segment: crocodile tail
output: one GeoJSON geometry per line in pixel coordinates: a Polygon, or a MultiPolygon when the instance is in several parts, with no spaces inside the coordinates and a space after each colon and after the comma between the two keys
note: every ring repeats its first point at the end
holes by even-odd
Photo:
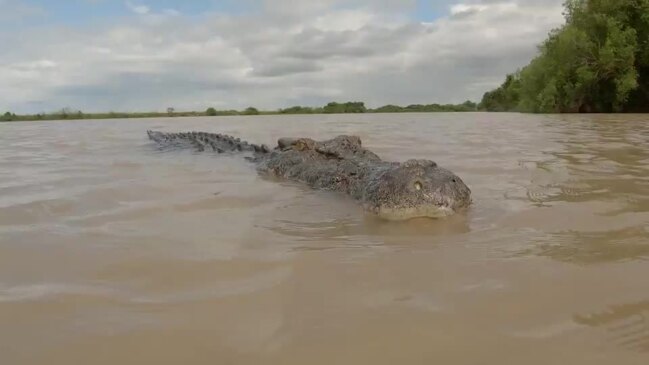
{"type": "Polygon", "coordinates": [[[251,152],[259,154],[269,153],[270,149],[265,145],[257,145],[246,142],[228,135],[200,132],[169,133],[147,130],[148,138],[163,146],[188,146],[196,149],[199,151],[214,151],[219,153],[232,152],[251,152]]]}

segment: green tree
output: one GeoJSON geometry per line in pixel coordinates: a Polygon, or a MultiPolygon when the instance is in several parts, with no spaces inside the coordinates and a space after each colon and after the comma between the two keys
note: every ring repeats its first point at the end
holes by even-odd
{"type": "Polygon", "coordinates": [[[245,109],[243,113],[245,115],[258,115],[260,114],[258,110],[259,109],[257,109],[253,107],[249,107],[245,109]]]}
{"type": "Polygon", "coordinates": [[[294,106],[289,108],[283,109],[280,110],[279,113],[284,114],[312,114],[315,112],[313,108],[307,107],[298,106],[294,106]]]}
{"type": "Polygon", "coordinates": [[[477,105],[475,102],[468,100],[458,106],[458,111],[473,111],[477,110],[477,105]]]}
{"type": "Polygon", "coordinates": [[[484,110],[500,112],[505,111],[513,111],[517,109],[520,97],[520,79],[518,74],[511,74],[506,77],[505,82],[498,88],[485,94],[478,108],[484,110]]]}
{"type": "Polygon", "coordinates": [[[11,121],[15,119],[15,114],[12,114],[11,112],[7,112],[1,116],[0,117],[0,121],[11,121]]]}
{"type": "Polygon", "coordinates": [[[565,4],[566,25],[551,32],[548,38],[539,48],[539,55],[517,74],[510,75],[500,87],[485,94],[480,105],[482,109],[497,111],[506,110],[517,110],[533,112],[607,112],[636,110],[649,104],[649,0],[567,0],[565,4]]]}
{"type": "Polygon", "coordinates": [[[215,108],[211,107],[209,107],[206,111],[206,115],[209,116],[216,116],[217,114],[217,110],[215,108]]]}
{"type": "Polygon", "coordinates": [[[363,113],[368,112],[363,102],[348,102],[344,103],[330,102],[323,108],[323,112],[327,114],[352,113],[363,113]]]}
{"type": "Polygon", "coordinates": [[[344,113],[345,111],[344,105],[336,102],[330,102],[323,108],[323,112],[327,114],[331,114],[344,113]]]}
{"type": "Polygon", "coordinates": [[[389,105],[382,106],[374,110],[374,112],[379,113],[392,113],[403,112],[404,108],[401,107],[396,105],[389,104],[389,105]]]}

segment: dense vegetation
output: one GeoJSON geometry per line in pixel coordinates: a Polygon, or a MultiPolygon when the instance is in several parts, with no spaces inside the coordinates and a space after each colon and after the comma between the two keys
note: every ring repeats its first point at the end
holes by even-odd
{"type": "Polygon", "coordinates": [[[630,112],[649,111],[649,0],[567,0],[565,4],[565,25],[551,32],[548,38],[539,48],[539,54],[530,64],[514,74],[508,75],[504,83],[498,88],[485,94],[479,109],[491,111],[515,111],[549,113],[558,112],[630,112]]]}
{"type": "Polygon", "coordinates": [[[418,112],[468,112],[477,110],[477,104],[471,101],[467,101],[459,105],[449,104],[444,105],[436,104],[430,104],[426,105],[416,104],[409,105],[405,107],[394,105],[387,105],[374,109],[369,109],[361,102],[356,102],[338,103],[332,102],[321,108],[313,108],[297,106],[285,109],[281,109],[278,113],[285,114],[318,114],[322,113],[326,114],[341,113],[395,113],[418,112]]]}
{"type": "Polygon", "coordinates": [[[261,111],[253,107],[249,107],[242,111],[232,110],[218,110],[212,107],[208,108],[205,112],[179,112],[172,108],[167,108],[166,112],[122,113],[85,113],[66,108],[54,113],[44,113],[32,115],[17,115],[10,112],[0,115],[0,122],[7,121],[52,120],[95,119],[126,118],[148,118],[171,117],[206,116],[264,115],[281,114],[331,114],[354,113],[391,113],[414,112],[456,112],[477,111],[477,104],[470,101],[457,105],[442,105],[438,104],[422,105],[410,105],[405,107],[389,105],[374,109],[368,109],[363,102],[348,102],[342,103],[332,102],[322,107],[312,107],[296,106],[276,111],[261,111]]]}
{"type": "Polygon", "coordinates": [[[70,120],[93,119],[109,119],[140,118],[174,117],[200,116],[203,116],[207,114],[200,112],[159,112],[122,113],[120,112],[98,113],[85,113],[78,111],[72,113],[64,111],[59,111],[57,112],[22,115],[18,115],[10,112],[0,115],[0,122],[21,121],[55,120],[70,120]]]}
{"type": "Polygon", "coordinates": [[[465,103],[455,105],[453,104],[447,104],[443,105],[439,104],[426,104],[428,105],[415,104],[404,107],[392,105],[388,105],[375,109],[374,112],[381,113],[393,113],[416,112],[468,112],[477,110],[477,104],[470,101],[463,102],[465,103]]]}

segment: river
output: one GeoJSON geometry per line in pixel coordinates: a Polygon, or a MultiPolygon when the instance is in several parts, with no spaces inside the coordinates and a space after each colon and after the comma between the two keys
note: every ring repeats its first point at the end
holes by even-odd
{"type": "Polygon", "coordinates": [[[549,116],[541,115],[461,113],[457,114],[406,114],[275,116],[0,123],[0,364],[7,364],[369,364],[648,364],[649,356],[649,117],[640,115],[549,116]],[[305,136],[320,140],[340,134],[358,134],[366,146],[387,160],[430,159],[458,174],[472,190],[474,203],[468,212],[448,219],[386,222],[367,216],[354,201],[334,193],[314,191],[295,183],[271,180],[257,175],[253,166],[240,157],[188,151],[159,151],[146,137],[145,130],[224,132],[254,142],[272,145],[280,136],[305,136]]]}

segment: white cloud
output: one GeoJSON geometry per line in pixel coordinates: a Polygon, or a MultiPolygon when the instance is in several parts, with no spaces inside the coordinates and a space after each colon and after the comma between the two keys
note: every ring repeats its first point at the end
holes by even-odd
{"type": "Polygon", "coordinates": [[[0,35],[0,46],[13,51],[0,53],[0,110],[35,112],[54,110],[67,106],[88,111],[131,110],[163,110],[170,105],[177,109],[242,108],[250,105],[271,109],[293,105],[319,105],[332,100],[364,100],[371,106],[393,103],[461,102],[467,99],[478,100],[484,92],[500,83],[505,75],[528,62],[549,30],[562,22],[560,0],[465,1],[457,4],[447,4],[449,15],[426,23],[404,16],[413,3],[384,0],[358,2],[353,6],[334,0],[302,2],[292,8],[288,0],[274,1],[275,7],[272,11],[267,3],[263,11],[241,15],[215,14],[187,16],[173,12],[154,13],[148,8],[143,16],[124,19],[112,26],[25,32],[21,34],[22,44],[15,44],[10,34],[0,35]]]}
{"type": "Polygon", "coordinates": [[[133,12],[140,15],[144,15],[149,13],[150,12],[150,8],[148,6],[135,4],[129,1],[124,2],[128,8],[133,12]]]}
{"type": "Polygon", "coordinates": [[[315,18],[311,24],[314,28],[324,31],[355,31],[375,22],[377,17],[375,14],[369,13],[367,11],[357,10],[345,10],[343,11],[333,11],[315,18]]]}
{"type": "Polygon", "coordinates": [[[43,60],[38,60],[29,62],[13,64],[7,67],[17,70],[43,70],[52,69],[57,67],[57,63],[53,61],[45,59],[41,59],[43,60]]]}
{"type": "Polygon", "coordinates": [[[455,4],[450,7],[450,11],[451,15],[457,15],[476,12],[487,10],[489,8],[487,5],[479,4],[470,4],[458,3],[460,4],[455,4]]]}

